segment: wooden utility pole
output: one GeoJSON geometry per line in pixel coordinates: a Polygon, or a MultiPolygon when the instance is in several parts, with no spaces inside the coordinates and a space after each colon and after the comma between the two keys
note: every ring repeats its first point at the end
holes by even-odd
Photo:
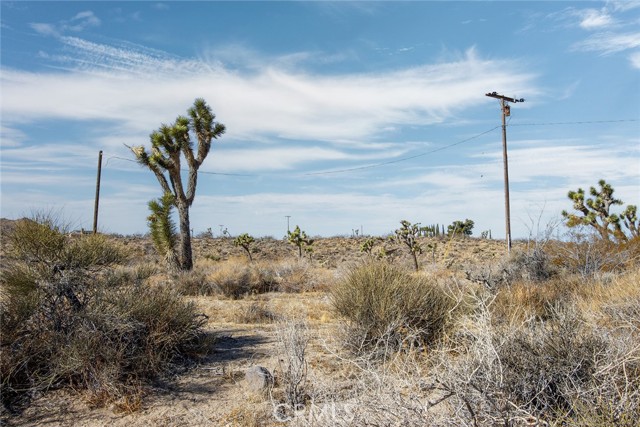
{"type": "Polygon", "coordinates": [[[103,153],[101,149],[99,152],[98,163],[97,175],[96,188],[94,211],[93,230],[93,234],[97,233],[98,216],[99,198],[100,189],[101,169],[102,157],[103,153]]]}
{"type": "Polygon", "coordinates": [[[510,253],[512,245],[511,237],[510,216],[509,183],[508,170],[507,142],[506,125],[506,117],[510,115],[510,107],[507,102],[516,103],[526,101],[522,98],[516,99],[500,95],[495,92],[496,91],[486,94],[486,96],[498,99],[500,100],[502,119],[502,135],[503,155],[504,177],[505,207],[505,219],[506,235],[507,253],[510,253]]]}

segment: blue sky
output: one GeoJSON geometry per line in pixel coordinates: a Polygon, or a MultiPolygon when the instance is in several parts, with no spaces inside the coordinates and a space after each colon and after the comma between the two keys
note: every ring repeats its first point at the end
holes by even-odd
{"type": "Polygon", "coordinates": [[[190,221],[196,234],[210,227],[217,235],[222,225],[232,234],[283,237],[288,218],[312,235],[349,235],[354,228],[378,236],[393,231],[404,218],[424,225],[473,219],[476,235],[489,228],[495,238],[504,238],[504,193],[499,101],[485,96],[490,91],[527,100],[512,105],[508,128],[512,237],[521,238],[559,217],[560,210],[570,208],[565,193],[579,187],[587,188],[605,177],[625,203],[640,203],[640,2],[149,2],[1,2],[1,216],[15,219],[43,209],[60,212],[78,228],[92,228],[98,151],[104,150],[99,222],[101,231],[128,234],[146,231],[147,202],[162,195],[153,174],[134,163],[125,145],[149,145],[149,134],[163,123],[171,123],[199,97],[204,98],[227,129],[202,166],[190,221]]]}

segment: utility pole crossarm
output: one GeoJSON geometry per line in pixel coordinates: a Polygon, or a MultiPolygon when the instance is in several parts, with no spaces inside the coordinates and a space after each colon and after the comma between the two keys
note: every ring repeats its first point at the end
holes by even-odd
{"type": "Polygon", "coordinates": [[[503,100],[509,102],[516,103],[520,102],[524,102],[525,100],[524,98],[516,99],[497,94],[495,91],[490,93],[484,94],[488,97],[490,97],[503,100]]]}

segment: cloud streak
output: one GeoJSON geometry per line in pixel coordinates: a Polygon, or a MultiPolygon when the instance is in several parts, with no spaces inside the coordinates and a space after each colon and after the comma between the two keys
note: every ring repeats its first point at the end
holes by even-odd
{"type": "Polygon", "coordinates": [[[69,60],[70,69],[62,72],[28,72],[3,69],[2,84],[4,102],[3,113],[8,123],[24,123],[38,119],[99,120],[117,122],[120,128],[140,132],[157,127],[161,121],[168,121],[200,95],[209,101],[234,138],[252,139],[266,136],[300,140],[338,141],[343,140],[376,140],[384,137],[382,130],[398,125],[424,125],[443,122],[457,113],[485,101],[481,98],[469,100],[468,93],[482,93],[491,87],[501,87],[510,92],[530,95],[536,93],[535,76],[512,61],[482,59],[472,48],[455,61],[376,73],[347,73],[339,75],[320,75],[265,64],[258,72],[239,72],[219,63],[175,58],[161,52],[138,49],[134,46],[120,47],[98,44],[75,37],[60,37],[60,41],[74,52],[70,57],[57,57],[63,61],[69,60]],[[135,118],[129,113],[136,110],[135,118]]]}
{"type": "Polygon", "coordinates": [[[83,11],[78,13],[68,20],[62,20],[54,24],[48,23],[31,23],[30,26],[33,30],[42,35],[49,36],[60,36],[65,33],[70,32],[78,33],[92,27],[97,27],[101,25],[101,20],[91,11],[83,11]]]}

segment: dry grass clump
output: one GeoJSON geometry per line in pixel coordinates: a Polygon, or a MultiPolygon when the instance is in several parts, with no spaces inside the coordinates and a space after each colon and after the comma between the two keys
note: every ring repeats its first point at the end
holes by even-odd
{"type": "Polygon", "coordinates": [[[255,301],[236,310],[234,320],[238,323],[253,324],[268,323],[272,323],[278,320],[280,316],[266,306],[268,305],[263,301],[255,301]]]}
{"type": "Polygon", "coordinates": [[[498,319],[507,322],[520,322],[533,318],[539,320],[547,320],[553,318],[554,311],[558,306],[567,304],[574,300],[577,289],[585,283],[574,277],[563,278],[556,278],[543,282],[534,283],[522,281],[518,281],[511,285],[495,289],[495,300],[491,307],[492,314],[498,319]]]}
{"type": "Polygon", "coordinates": [[[407,336],[414,336],[422,343],[431,344],[441,336],[451,316],[455,303],[439,285],[425,276],[412,274],[384,262],[368,262],[354,267],[331,290],[332,303],[335,311],[347,320],[346,342],[348,346],[357,353],[367,352],[376,347],[386,353],[388,348],[399,349],[407,336]]]}
{"type": "Polygon", "coordinates": [[[327,269],[315,267],[306,259],[291,261],[283,261],[271,265],[277,284],[277,290],[283,292],[296,293],[314,291],[321,291],[329,289],[335,280],[332,272],[327,269]]]}
{"type": "Polygon", "coordinates": [[[2,315],[0,319],[1,337],[0,379],[2,386],[2,403],[11,410],[35,394],[54,387],[68,386],[91,391],[95,402],[114,400],[129,402],[125,406],[136,407],[128,396],[139,396],[142,382],[167,371],[174,362],[193,356],[199,351],[204,320],[191,304],[185,302],[172,290],[135,284],[134,277],[140,278],[151,273],[147,267],[139,267],[132,272],[121,269],[111,274],[108,267],[123,258],[121,247],[100,236],[83,236],[75,240],[64,234],[53,219],[46,217],[18,224],[11,236],[15,256],[2,273],[2,315]],[[29,245],[17,246],[28,239],[29,245]],[[50,251],[49,244],[56,247],[50,251]]]}
{"type": "Polygon", "coordinates": [[[210,283],[210,288],[213,292],[218,293],[230,298],[235,299],[248,295],[268,292],[276,288],[276,279],[271,269],[266,267],[261,263],[250,263],[243,260],[234,259],[218,265],[214,267],[212,271],[207,274],[207,279],[210,283]]]}
{"type": "Polygon", "coordinates": [[[246,296],[276,291],[290,293],[297,293],[325,289],[333,280],[333,276],[328,270],[314,267],[306,260],[286,261],[264,261],[250,262],[243,258],[234,258],[222,263],[199,262],[193,272],[175,274],[172,279],[174,287],[186,295],[197,296],[220,294],[232,299],[238,299],[246,296]]]}

